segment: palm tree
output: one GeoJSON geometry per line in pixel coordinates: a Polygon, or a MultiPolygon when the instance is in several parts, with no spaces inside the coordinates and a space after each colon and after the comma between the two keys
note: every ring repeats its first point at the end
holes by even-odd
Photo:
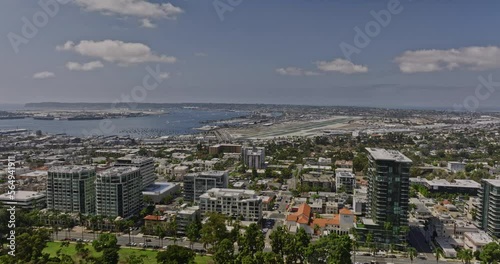
{"type": "Polygon", "coordinates": [[[176,244],[177,240],[177,231],[178,227],[176,217],[174,216],[172,220],[167,224],[167,229],[169,233],[173,238],[174,244],[176,244]]]}
{"type": "Polygon", "coordinates": [[[373,233],[371,232],[369,232],[366,237],[366,246],[371,250],[373,246],[372,243],[373,245],[373,233]]]}
{"type": "Polygon", "coordinates": [[[354,240],[352,240],[353,257],[353,263],[356,263],[356,251],[358,247],[358,244],[356,236],[354,240]]]}
{"type": "Polygon", "coordinates": [[[79,222],[81,226],[81,231],[82,241],[84,237],[84,229],[86,220],[86,216],[83,214],[79,212],[78,214],[79,222]]]}
{"type": "Polygon", "coordinates": [[[49,217],[49,221],[53,231],[55,234],[55,240],[59,239],[58,238],[59,225],[58,221],[59,221],[58,217],[59,213],[57,210],[54,210],[49,217]]]}
{"type": "Polygon", "coordinates": [[[463,249],[459,251],[457,255],[457,258],[461,260],[466,264],[470,264],[472,259],[474,258],[474,254],[473,254],[472,250],[468,249],[463,249]]]}
{"type": "Polygon", "coordinates": [[[125,222],[125,229],[128,234],[129,238],[129,243],[131,243],[131,229],[134,225],[134,222],[131,220],[129,220],[125,222]]]}
{"type": "Polygon", "coordinates": [[[417,252],[415,248],[411,247],[407,249],[408,255],[410,259],[411,263],[413,263],[413,259],[417,256],[417,252]]]}
{"type": "Polygon", "coordinates": [[[392,223],[390,222],[385,222],[384,225],[384,229],[386,232],[386,240],[385,242],[389,244],[390,244],[392,240],[391,238],[392,238],[390,233],[392,230],[392,223]]]}
{"type": "Polygon", "coordinates": [[[439,260],[441,256],[442,253],[443,255],[443,250],[441,248],[437,247],[434,250],[434,251],[436,258],[436,263],[439,263],[439,260]]]}
{"type": "Polygon", "coordinates": [[[94,235],[94,240],[96,239],[96,235],[98,218],[96,215],[92,215],[89,220],[91,225],[92,230],[94,235]]]}
{"type": "Polygon", "coordinates": [[[159,224],[160,225],[156,225],[155,230],[155,234],[157,235],[160,240],[160,247],[163,247],[163,239],[165,236],[165,230],[163,226],[159,224]]]}

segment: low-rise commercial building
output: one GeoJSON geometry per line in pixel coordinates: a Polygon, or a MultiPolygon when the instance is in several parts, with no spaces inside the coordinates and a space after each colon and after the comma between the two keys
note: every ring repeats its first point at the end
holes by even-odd
{"type": "Polygon", "coordinates": [[[180,186],[178,183],[160,182],[156,182],[153,184],[148,186],[144,189],[143,189],[142,193],[144,197],[149,197],[155,203],[160,203],[165,197],[170,196],[174,197],[179,191],[180,193],[180,186]]]}
{"type": "Polygon", "coordinates": [[[223,153],[241,153],[242,149],[242,147],[241,145],[231,144],[218,144],[209,147],[209,154],[214,155],[220,154],[223,153]]]}
{"type": "Polygon", "coordinates": [[[15,206],[16,210],[19,209],[25,209],[29,210],[38,209],[42,209],[46,207],[46,200],[47,202],[46,194],[42,192],[22,191],[16,191],[12,198],[9,193],[5,193],[0,196],[0,205],[5,208],[6,207],[15,206]]]}
{"type": "Polygon", "coordinates": [[[481,231],[482,232],[465,232],[464,235],[464,248],[473,250],[474,252],[482,249],[482,247],[489,243],[494,242],[493,238],[490,236],[485,232],[481,231]]]}

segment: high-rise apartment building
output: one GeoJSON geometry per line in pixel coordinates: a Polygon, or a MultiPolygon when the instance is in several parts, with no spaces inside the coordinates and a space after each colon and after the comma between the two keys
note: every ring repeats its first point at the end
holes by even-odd
{"type": "Polygon", "coordinates": [[[248,168],[253,169],[261,169],[265,167],[265,148],[261,147],[257,147],[253,146],[255,147],[242,147],[242,160],[243,162],[248,168]]]}
{"type": "Polygon", "coordinates": [[[404,155],[398,151],[375,148],[367,148],[369,161],[367,199],[367,216],[363,221],[364,227],[372,232],[376,241],[389,244],[401,242],[404,237],[401,233],[401,227],[408,226],[409,181],[409,172],[412,161],[404,155]]]}
{"type": "Polygon", "coordinates": [[[235,189],[223,189],[215,188],[210,190],[206,193],[200,196],[200,202],[199,204],[201,213],[204,214],[211,212],[216,212],[239,219],[240,218],[244,221],[259,221],[262,217],[262,200],[257,196],[255,191],[251,190],[235,189]]]}
{"type": "Polygon", "coordinates": [[[50,168],[48,172],[47,185],[47,208],[53,210],[64,212],[80,213],[87,214],[95,212],[95,186],[96,172],[94,167],[90,166],[56,166],[50,168]]]}
{"type": "Polygon", "coordinates": [[[97,174],[96,185],[96,214],[111,217],[119,216],[124,218],[128,218],[140,212],[143,206],[142,189],[142,180],[139,168],[133,167],[113,167],[97,174]]]}
{"type": "Polygon", "coordinates": [[[153,184],[156,178],[154,171],[155,171],[153,158],[136,156],[131,155],[127,155],[127,156],[117,159],[114,165],[116,167],[136,167],[140,169],[142,180],[142,190],[149,186],[153,184]]]}
{"type": "Polygon", "coordinates": [[[204,172],[192,173],[188,174],[183,177],[184,195],[186,201],[198,201],[200,196],[209,190],[213,188],[228,188],[228,173],[225,171],[206,171],[204,172]]]}
{"type": "Polygon", "coordinates": [[[476,218],[480,228],[487,232],[488,234],[497,238],[500,238],[500,179],[482,179],[482,186],[478,194],[480,201],[477,210],[477,214],[476,218]]]}

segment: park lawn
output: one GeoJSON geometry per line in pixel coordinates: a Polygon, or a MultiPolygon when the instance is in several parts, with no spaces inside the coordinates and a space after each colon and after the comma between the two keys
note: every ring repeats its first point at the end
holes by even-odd
{"type": "MultiPolygon", "coordinates": [[[[128,256],[133,254],[140,255],[145,255],[144,263],[150,264],[157,264],[156,259],[157,251],[122,247],[119,251],[120,259],[120,263],[124,263],[128,256]]],[[[51,255],[51,257],[54,257],[59,249],[62,242],[48,242],[46,248],[42,251],[51,255]]],[[[64,247],[61,251],[62,254],[66,254],[72,256],[75,261],[78,261],[80,258],[76,256],[76,252],[75,243],[70,243],[69,247],[64,247]]],[[[197,255],[195,260],[196,264],[207,264],[211,263],[212,258],[208,256],[203,256],[197,255]]],[[[86,246],[90,251],[92,256],[100,256],[102,253],[95,251],[91,245],[86,246]]]]}

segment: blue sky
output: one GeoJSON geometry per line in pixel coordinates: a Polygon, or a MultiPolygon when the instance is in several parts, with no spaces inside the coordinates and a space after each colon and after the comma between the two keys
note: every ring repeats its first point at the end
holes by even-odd
{"type": "Polygon", "coordinates": [[[119,0],[60,0],[58,12],[29,39],[22,34],[23,16],[32,22],[33,14],[44,11],[37,1],[3,0],[0,9],[0,55],[1,103],[17,103],[51,101],[78,102],[110,102],[119,100],[142,82],[147,66],[161,69],[162,81],[156,89],[147,92],[144,102],[204,102],[273,103],[452,108],[458,104],[477,104],[478,108],[498,107],[500,92],[483,87],[479,97],[476,93],[480,76],[500,82],[500,37],[498,33],[500,1],[416,1],[400,0],[398,14],[391,14],[391,21],[371,38],[368,45],[348,58],[344,56],[339,44],[344,43],[354,46],[355,26],[365,32],[365,24],[376,21],[371,12],[388,12],[391,1],[303,0],[241,0],[235,7],[230,5],[239,1],[220,0],[216,1],[175,0],[169,1],[119,0]],[[28,41],[19,45],[17,54],[11,45],[13,33],[28,41]],[[230,8],[220,17],[213,3],[230,8]]]}

